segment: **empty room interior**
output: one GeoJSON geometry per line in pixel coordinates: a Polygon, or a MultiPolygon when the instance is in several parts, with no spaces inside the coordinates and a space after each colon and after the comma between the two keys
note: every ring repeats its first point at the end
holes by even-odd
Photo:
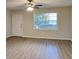
{"type": "Polygon", "coordinates": [[[72,59],[72,0],[6,0],[6,59],[72,59]]]}

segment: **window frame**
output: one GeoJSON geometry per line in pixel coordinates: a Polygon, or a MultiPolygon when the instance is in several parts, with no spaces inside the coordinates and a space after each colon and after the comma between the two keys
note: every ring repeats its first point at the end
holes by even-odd
{"type": "Polygon", "coordinates": [[[36,30],[57,30],[58,26],[58,13],[56,12],[48,12],[51,13],[56,13],[57,15],[56,14],[57,18],[56,21],[57,25],[56,23],[56,28],[37,28],[39,29],[35,28],[34,24],[35,26],[35,15],[38,14],[46,14],[42,12],[43,13],[35,13],[33,16],[33,29],[36,30]]]}

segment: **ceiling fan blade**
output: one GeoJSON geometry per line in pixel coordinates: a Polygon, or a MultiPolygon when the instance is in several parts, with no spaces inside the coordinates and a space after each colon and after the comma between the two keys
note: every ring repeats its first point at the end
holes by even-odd
{"type": "Polygon", "coordinates": [[[27,1],[32,2],[34,0],[29,0],[27,1]]]}
{"type": "Polygon", "coordinates": [[[33,7],[37,9],[38,9],[42,6],[44,5],[38,4],[33,7]]]}
{"type": "Polygon", "coordinates": [[[38,5],[34,5],[37,6],[44,6],[40,4],[36,4],[38,5]]]}

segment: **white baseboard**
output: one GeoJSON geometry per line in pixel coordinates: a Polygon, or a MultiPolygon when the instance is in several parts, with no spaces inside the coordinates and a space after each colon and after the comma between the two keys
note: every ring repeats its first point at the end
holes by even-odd
{"type": "Polygon", "coordinates": [[[13,36],[11,35],[6,35],[6,38],[13,36]]]}
{"type": "Polygon", "coordinates": [[[52,39],[63,40],[71,40],[71,38],[62,38],[50,37],[40,37],[28,36],[23,36],[21,37],[33,38],[37,38],[48,39],[52,39]]]}
{"type": "MultiPolygon", "coordinates": [[[[52,39],[63,40],[71,40],[72,42],[72,38],[63,38],[51,37],[43,37],[31,36],[19,36],[21,37],[32,38],[36,38],[47,39],[52,39]]],[[[10,35],[6,36],[7,38],[12,36],[16,36],[14,35],[10,35]]]]}

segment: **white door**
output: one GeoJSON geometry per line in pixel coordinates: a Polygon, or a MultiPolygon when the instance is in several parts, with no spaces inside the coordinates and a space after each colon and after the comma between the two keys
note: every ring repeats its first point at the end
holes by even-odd
{"type": "Polygon", "coordinates": [[[22,36],[23,34],[23,17],[21,13],[13,13],[12,16],[12,35],[15,36],[22,36]]]}

